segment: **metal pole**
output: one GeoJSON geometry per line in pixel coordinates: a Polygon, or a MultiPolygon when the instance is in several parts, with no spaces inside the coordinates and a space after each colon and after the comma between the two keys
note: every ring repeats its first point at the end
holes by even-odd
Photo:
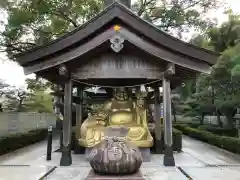
{"type": "Polygon", "coordinates": [[[170,80],[164,77],[163,80],[163,95],[164,121],[164,141],[165,145],[164,156],[164,165],[167,166],[175,166],[175,163],[173,155],[172,140],[172,119],[171,100],[171,95],[170,80]]]}
{"type": "Polygon", "coordinates": [[[47,147],[47,155],[46,159],[47,161],[51,160],[52,146],[52,126],[49,126],[48,131],[47,147]]]}

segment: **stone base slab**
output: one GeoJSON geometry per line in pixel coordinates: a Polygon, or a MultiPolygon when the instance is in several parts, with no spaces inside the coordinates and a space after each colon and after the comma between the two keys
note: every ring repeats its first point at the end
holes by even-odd
{"type": "Polygon", "coordinates": [[[145,180],[145,179],[140,171],[136,173],[129,175],[119,176],[121,175],[101,175],[97,174],[92,170],[94,169],[91,169],[86,179],[84,180],[145,180]]]}

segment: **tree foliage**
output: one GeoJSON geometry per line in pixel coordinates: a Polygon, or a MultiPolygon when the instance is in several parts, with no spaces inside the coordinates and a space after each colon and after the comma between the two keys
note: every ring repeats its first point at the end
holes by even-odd
{"type": "Polygon", "coordinates": [[[201,30],[211,26],[215,24],[214,19],[206,18],[207,13],[209,10],[217,8],[220,4],[220,1],[215,0],[209,1],[211,0],[167,0],[169,1],[163,0],[160,1],[156,0],[139,0],[134,6],[137,10],[137,14],[147,20],[157,25],[161,29],[168,32],[172,30],[177,31],[178,36],[181,36],[181,32],[185,31],[186,33],[190,27],[196,28],[201,30]]]}
{"type": "Polygon", "coordinates": [[[38,79],[26,79],[27,88],[30,93],[30,94],[27,101],[26,100],[26,104],[28,111],[43,112],[52,112],[53,108],[52,99],[52,97],[50,93],[52,88],[53,88],[53,84],[52,83],[40,78],[36,78],[38,79]]]}
{"type": "Polygon", "coordinates": [[[22,112],[26,110],[25,101],[28,97],[29,94],[24,90],[19,88],[11,87],[10,87],[5,91],[4,95],[5,99],[6,99],[4,103],[5,108],[9,111],[22,112]]]}
{"type": "Polygon", "coordinates": [[[12,0],[7,0],[5,1],[1,1],[0,5],[2,9],[6,11],[8,15],[8,20],[5,31],[1,34],[4,38],[2,42],[2,47],[5,47],[8,53],[17,53],[22,52],[36,45],[41,45],[46,43],[61,36],[77,27],[94,15],[100,11],[99,0],[31,0],[18,1],[12,0]]]}
{"type": "MultiPolygon", "coordinates": [[[[20,1],[10,0],[0,1],[0,8],[8,14],[7,24],[5,26],[5,31],[1,35],[0,46],[10,55],[24,51],[34,46],[45,44],[50,41],[55,39],[71,31],[85,22],[102,10],[102,0],[26,0],[20,1]]],[[[211,27],[214,23],[213,19],[205,18],[208,11],[216,8],[220,4],[218,0],[157,0],[138,0],[133,5],[133,9],[135,13],[152,23],[156,25],[161,29],[167,32],[172,32],[179,36],[190,28],[206,29],[207,27],[211,27]]]]}
{"type": "Polygon", "coordinates": [[[51,88],[52,84],[42,79],[26,79],[27,89],[23,89],[14,87],[7,85],[3,86],[5,87],[3,92],[2,93],[3,100],[4,110],[8,111],[23,112],[52,112],[53,107],[52,104],[52,97],[50,93],[51,88]]]}
{"type": "Polygon", "coordinates": [[[222,114],[226,116],[228,120],[228,126],[232,128],[234,125],[234,117],[239,107],[240,101],[240,41],[240,16],[232,14],[231,10],[228,14],[229,17],[227,22],[225,22],[219,27],[209,28],[206,32],[195,37],[190,42],[201,47],[214,50],[216,52],[222,53],[216,64],[212,68],[211,75],[206,75],[202,74],[198,77],[197,86],[197,93],[193,94],[196,98],[191,97],[190,99],[196,104],[200,107],[201,111],[205,113],[204,109],[208,110],[209,108],[213,112],[215,111],[218,115],[222,114]],[[212,104],[212,108],[208,107],[212,104]],[[201,104],[203,105],[201,108],[201,104]]]}
{"type": "Polygon", "coordinates": [[[228,21],[224,23],[219,27],[221,28],[216,27],[212,28],[211,27],[207,33],[209,38],[210,38],[209,45],[213,47],[216,52],[222,52],[229,48],[236,46],[236,45],[240,40],[240,16],[238,15],[233,14],[230,12],[229,11],[228,17],[228,21]]]}
{"type": "Polygon", "coordinates": [[[0,79],[0,99],[4,97],[3,96],[5,92],[6,89],[9,85],[4,82],[4,81],[0,79]]]}
{"type": "Polygon", "coordinates": [[[235,67],[239,66],[239,62],[237,60],[239,59],[240,55],[240,43],[234,47],[224,51],[223,55],[219,58],[218,62],[214,67],[211,76],[213,83],[213,85],[216,91],[215,97],[216,99],[216,103],[219,110],[228,118],[229,122],[229,126],[233,126],[233,117],[236,113],[238,107],[239,109],[240,99],[240,89],[239,91],[240,83],[240,78],[237,71],[235,67]]]}
{"type": "Polygon", "coordinates": [[[190,42],[191,43],[198,46],[220,53],[228,49],[237,45],[240,41],[240,16],[232,13],[233,12],[229,11],[227,12],[228,16],[228,21],[224,22],[220,27],[215,26],[215,27],[208,28],[203,34],[199,34],[191,39],[190,42]]]}

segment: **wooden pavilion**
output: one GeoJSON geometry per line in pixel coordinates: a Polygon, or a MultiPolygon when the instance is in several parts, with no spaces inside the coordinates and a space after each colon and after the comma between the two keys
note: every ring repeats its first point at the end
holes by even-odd
{"type": "MultiPolygon", "coordinates": [[[[72,90],[75,86],[78,91],[76,121],[76,126],[80,128],[82,121],[82,104],[83,100],[82,96],[83,88],[88,84],[103,86],[129,86],[150,83],[149,86],[155,89],[156,126],[155,131],[156,138],[155,143],[157,153],[161,136],[160,125],[160,98],[159,87],[163,86],[164,122],[165,129],[164,134],[165,141],[164,162],[165,166],[173,166],[174,162],[172,146],[172,129],[171,106],[171,99],[170,94],[171,88],[175,88],[187,79],[195,77],[198,72],[210,73],[210,68],[216,61],[219,55],[210,51],[191,45],[173,37],[163,32],[153,25],[145,21],[132,12],[130,8],[131,0],[105,0],[105,9],[99,14],[86,23],[81,26],[70,33],[65,35],[46,45],[34,48],[26,52],[16,56],[17,61],[24,69],[25,74],[35,73],[39,76],[64,87],[64,109],[63,132],[63,145],[62,156],[60,164],[63,166],[68,166],[72,163],[70,150],[72,121],[72,90]]],[[[80,133],[78,129],[76,133],[80,133]]]]}

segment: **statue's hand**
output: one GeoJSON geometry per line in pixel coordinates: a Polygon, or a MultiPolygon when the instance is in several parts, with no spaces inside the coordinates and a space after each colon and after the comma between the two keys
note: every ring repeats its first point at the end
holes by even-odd
{"type": "Polygon", "coordinates": [[[98,125],[100,125],[105,126],[106,124],[106,122],[102,119],[96,119],[98,125]]]}
{"type": "Polygon", "coordinates": [[[88,129],[86,138],[87,142],[87,143],[89,146],[93,146],[100,142],[102,139],[103,135],[103,131],[101,127],[94,127],[90,129],[88,129]]]}

